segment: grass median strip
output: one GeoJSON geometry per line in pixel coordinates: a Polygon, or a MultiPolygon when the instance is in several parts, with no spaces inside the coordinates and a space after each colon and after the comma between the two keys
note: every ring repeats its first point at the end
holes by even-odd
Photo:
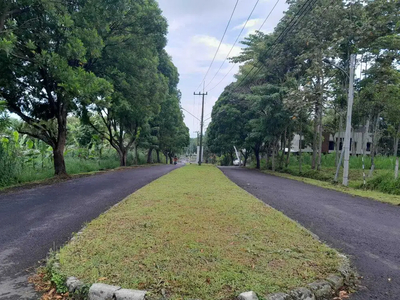
{"type": "Polygon", "coordinates": [[[284,291],[324,278],[330,273],[335,273],[340,260],[336,252],[312,238],[310,234],[279,212],[267,206],[231,182],[216,167],[191,165],[178,169],[148,185],[127,198],[120,204],[90,223],[79,237],[60,250],[60,263],[62,272],[69,276],[75,276],[87,283],[102,282],[134,289],[148,290],[150,298],[159,299],[162,294],[173,299],[233,299],[241,292],[252,290],[261,296],[270,293],[284,291]]]}

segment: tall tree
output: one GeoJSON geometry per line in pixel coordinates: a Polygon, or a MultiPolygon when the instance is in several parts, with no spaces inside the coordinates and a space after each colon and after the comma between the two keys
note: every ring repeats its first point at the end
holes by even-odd
{"type": "Polygon", "coordinates": [[[66,175],[66,170],[63,153],[65,146],[67,131],[67,113],[74,111],[81,99],[98,96],[105,93],[110,87],[106,81],[98,78],[92,73],[88,72],[84,67],[88,60],[96,57],[98,45],[89,38],[83,40],[80,28],[76,27],[74,19],[79,10],[81,2],[77,3],[33,0],[34,1],[13,1],[3,5],[0,20],[0,67],[3,71],[0,76],[0,97],[6,101],[9,110],[19,116],[25,123],[20,131],[43,141],[53,148],[55,175],[66,175]]]}
{"type": "Polygon", "coordinates": [[[167,81],[164,75],[158,70],[159,57],[165,46],[167,25],[156,2],[152,0],[145,1],[123,0],[111,2],[105,1],[89,1],[93,4],[81,12],[79,22],[85,27],[89,24],[93,26],[101,39],[102,46],[99,58],[88,61],[87,69],[92,71],[99,77],[106,79],[114,85],[114,91],[110,98],[94,98],[84,106],[82,106],[82,113],[86,122],[90,124],[99,134],[105,138],[118,153],[121,166],[125,166],[129,149],[137,142],[143,129],[151,118],[159,112],[161,103],[167,93],[167,81]]]}

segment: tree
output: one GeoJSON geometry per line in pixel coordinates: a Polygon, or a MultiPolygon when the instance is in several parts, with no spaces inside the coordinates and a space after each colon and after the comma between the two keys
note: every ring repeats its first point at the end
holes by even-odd
{"type": "Polygon", "coordinates": [[[79,11],[72,2],[37,1],[21,1],[8,3],[0,19],[0,66],[3,71],[0,76],[0,97],[6,101],[9,110],[17,115],[25,122],[19,131],[41,140],[51,146],[53,150],[55,175],[66,175],[66,170],[63,153],[65,147],[67,131],[67,113],[74,111],[81,100],[90,97],[96,97],[106,92],[110,87],[106,81],[98,78],[92,73],[87,71],[84,67],[88,60],[96,57],[98,46],[89,38],[82,40],[82,28],[75,26],[74,18],[79,11]]]}
{"type": "Polygon", "coordinates": [[[148,155],[149,159],[152,149],[156,149],[158,163],[159,161],[159,151],[163,152],[167,159],[169,157],[171,163],[173,156],[180,153],[183,147],[189,146],[189,130],[184,123],[180,104],[181,94],[177,87],[179,80],[179,75],[177,69],[174,65],[170,56],[163,50],[160,54],[160,60],[158,68],[159,72],[166,78],[168,87],[167,92],[161,103],[161,108],[158,114],[153,117],[150,121],[150,125],[152,133],[149,137],[150,145],[148,155]]]}
{"type": "Polygon", "coordinates": [[[148,121],[159,112],[161,103],[167,93],[167,79],[158,71],[159,57],[163,52],[166,42],[165,38],[167,25],[156,2],[152,0],[141,2],[130,0],[124,1],[120,0],[111,3],[104,1],[99,4],[94,4],[81,12],[80,23],[84,26],[91,24],[96,30],[103,45],[99,57],[88,62],[87,69],[92,71],[99,77],[106,79],[114,86],[114,90],[110,98],[93,98],[82,107],[82,114],[86,123],[90,124],[99,134],[106,139],[117,152],[120,158],[120,165],[125,166],[129,148],[136,147],[142,132],[148,121]]]}

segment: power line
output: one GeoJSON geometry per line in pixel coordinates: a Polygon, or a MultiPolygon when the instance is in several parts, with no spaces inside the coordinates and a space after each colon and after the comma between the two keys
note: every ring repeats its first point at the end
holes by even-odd
{"type": "Polygon", "coordinates": [[[185,111],[193,117],[199,121],[201,120],[193,114],[184,108],[182,106],[181,109],[185,111]]]}
{"type": "Polygon", "coordinates": [[[196,89],[196,90],[199,89],[199,88],[204,81],[205,83],[205,80],[213,64],[221,46],[224,38],[228,29],[239,2],[239,0],[237,0],[231,15],[227,25],[225,29],[224,33],[221,39],[218,47],[211,63],[202,81],[196,89]]]}
{"type": "Polygon", "coordinates": [[[229,57],[234,48],[240,37],[247,25],[257,6],[260,0],[257,0],[254,6],[242,28],[240,32],[230,50],[226,57],[217,71],[214,76],[206,86],[206,88],[210,85],[217,75],[222,68],[225,62],[229,57]]]}
{"type": "MultiPolygon", "coordinates": [[[[208,86],[210,85],[213,80],[217,75],[221,69],[225,62],[228,58],[230,54],[246,26],[259,1],[257,1],[249,17],[244,25],[235,42],[227,56],[225,60],[224,60],[216,74],[215,74],[213,78],[207,85],[208,86]]],[[[265,24],[276,7],[280,0],[277,0],[267,16],[264,20],[258,31],[261,31],[262,28],[265,24]]],[[[210,91],[216,88],[229,74],[233,69],[235,67],[233,66],[225,75],[220,82],[217,83],[213,88],[208,91],[210,91]]]]}
{"type": "MultiPolygon", "coordinates": [[[[309,1],[305,2],[298,12],[299,15],[292,18],[292,19],[285,29],[283,30],[275,40],[273,44],[269,47],[268,51],[269,51],[281,41],[286,34],[292,30],[294,26],[298,24],[301,19],[312,9],[312,5],[316,3],[319,0],[307,0],[309,1]]],[[[239,81],[234,90],[239,87],[255,68],[259,69],[256,71],[255,75],[257,75],[264,67],[265,66],[257,67],[254,65],[248,73],[239,81]]]]}
{"type": "Polygon", "coordinates": [[[235,66],[237,64],[233,64],[233,66],[231,68],[218,83],[212,88],[208,90],[209,92],[215,89],[218,85],[222,83],[224,79],[228,76],[235,66]]]}
{"type": "Polygon", "coordinates": [[[277,0],[275,4],[268,15],[263,22],[258,31],[261,31],[262,28],[265,24],[269,18],[271,14],[277,5],[280,1],[281,0],[277,0]]]}

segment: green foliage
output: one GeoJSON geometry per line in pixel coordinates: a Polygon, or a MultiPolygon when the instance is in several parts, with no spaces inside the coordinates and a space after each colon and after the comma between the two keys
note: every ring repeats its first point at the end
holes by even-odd
{"type": "Polygon", "coordinates": [[[0,187],[5,186],[12,184],[15,180],[16,176],[16,170],[17,162],[15,158],[10,153],[9,148],[9,144],[8,139],[3,139],[3,140],[0,144],[0,187]]]}
{"type": "MultiPolygon", "coordinates": [[[[300,160],[295,156],[287,157],[284,152],[297,132],[306,146],[312,146],[312,155],[301,154],[302,176],[330,181],[329,171],[335,170],[337,160],[335,155],[322,155],[323,132],[334,135],[339,132],[343,133],[348,93],[350,54],[357,54],[357,70],[361,70],[356,79],[355,104],[352,121],[353,130],[359,132],[363,130],[373,135],[372,142],[369,134],[368,141],[371,145],[371,159],[365,157],[365,168],[394,170],[394,158],[383,158],[383,155],[398,155],[398,145],[400,137],[400,77],[399,66],[400,2],[382,0],[349,2],[321,0],[307,6],[305,0],[289,2],[289,8],[273,32],[269,34],[258,32],[249,36],[242,42],[245,47],[240,55],[231,60],[237,63],[242,63],[235,82],[226,87],[213,109],[212,121],[208,130],[208,149],[218,155],[231,155],[235,144],[239,149],[253,149],[253,160],[251,164],[258,168],[279,169],[299,176],[300,160]],[[261,155],[268,158],[260,162],[261,155]],[[295,19],[296,26],[291,26],[295,19]]],[[[360,170],[363,164],[361,157],[351,157],[350,168],[360,170]]]]}
{"type": "Polygon", "coordinates": [[[55,285],[57,293],[64,293],[68,292],[68,289],[66,285],[66,276],[64,275],[60,272],[59,264],[57,256],[58,256],[56,252],[52,250],[50,250],[50,251],[47,258],[45,269],[45,278],[43,279],[51,281],[51,283],[55,285]]]}
{"type": "Polygon", "coordinates": [[[328,173],[310,169],[304,171],[300,173],[297,169],[286,168],[286,169],[281,170],[281,171],[292,175],[304,177],[314,179],[323,181],[332,182],[333,180],[332,176],[328,173]]]}
{"type": "Polygon", "coordinates": [[[392,173],[386,173],[388,174],[383,174],[375,177],[367,181],[365,188],[371,190],[376,190],[385,193],[396,195],[400,195],[400,179],[395,179],[392,173]]]}
{"type": "Polygon", "coordinates": [[[66,277],[58,273],[53,271],[52,273],[51,280],[52,283],[55,284],[57,293],[65,293],[69,290],[68,289],[65,284],[66,278],[66,277]]]}
{"type": "Polygon", "coordinates": [[[141,144],[159,149],[167,147],[169,152],[177,153],[188,144],[188,130],[183,124],[183,119],[179,106],[180,94],[177,89],[178,73],[170,58],[165,51],[167,24],[155,0],[139,1],[130,0],[102,1],[85,0],[74,2],[40,0],[28,1],[23,0],[0,4],[0,67],[3,71],[0,76],[0,131],[4,126],[2,106],[4,102],[9,110],[18,115],[24,123],[17,127],[19,132],[40,140],[50,146],[53,151],[55,174],[60,175],[67,173],[63,154],[70,150],[71,146],[101,150],[106,139],[117,152],[121,165],[127,165],[127,152],[141,144]],[[167,134],[160,134],[148,144],[145,138],[153,128],[168,128],[167,134]],[[160,109],[163,105],[168,112],[161,114],[160,109]],[[154,124],[148,124],[158,116],[159,120],[154,124]],[[74,113],[82,122],[70,117],[74,113]]]}

